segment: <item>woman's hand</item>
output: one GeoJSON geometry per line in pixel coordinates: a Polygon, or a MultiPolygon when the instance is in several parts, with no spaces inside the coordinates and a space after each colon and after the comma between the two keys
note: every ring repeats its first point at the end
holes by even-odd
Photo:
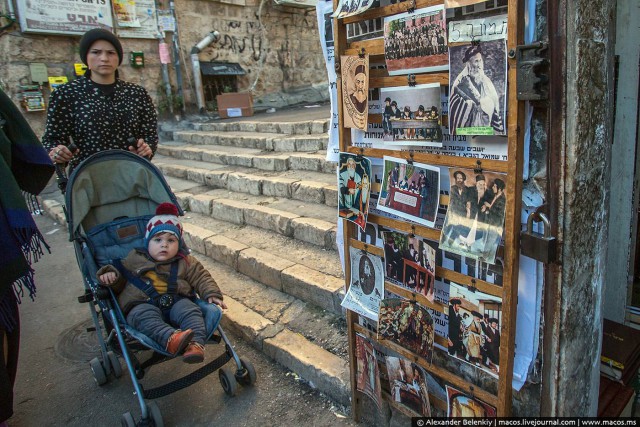
{"type": "Polygon", "coordinates": [[[140,138],[137,142],[137,146],[135,147],[131,145],[130,147],[129,145],[129,151],[133,152],[140,156],[145,158],[150,159],[153,153],[150,147],[144,140],[145,139],[140,138]]]}
{"type": "Polygon", "coordinates": [[[77,149],[73,152],[65,145],[60,144],[49,151],[49,156],[54,164],[64,164],[69,162],[79,151],[79,149],[77,149]]]}
{"type": "Polygon", "coordinates": [[[227,307],[225,303],[221,300],[215,297],[210,297],[206,300],[211,304],[215,304],[219,306],[223,309],[227,309],[227,307]]]}

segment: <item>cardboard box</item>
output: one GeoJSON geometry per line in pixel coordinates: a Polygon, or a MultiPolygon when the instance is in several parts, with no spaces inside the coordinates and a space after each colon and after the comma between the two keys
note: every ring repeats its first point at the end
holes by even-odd
{"type": "Polygon", "coordinates": [[[240,117],[248,117],[253,115],[253,101],[251,93],[225,93],[223,94],[217,95],[217,100],[218,112],[221,118],[240,117]]]}

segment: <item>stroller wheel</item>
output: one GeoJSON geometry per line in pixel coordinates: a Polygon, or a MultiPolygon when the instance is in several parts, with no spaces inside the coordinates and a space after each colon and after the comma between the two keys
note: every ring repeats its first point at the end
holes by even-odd
{"type": "Polygon", "coordinates": [[[121,377],[123,372],[121,366],[120,362],[116,354],[112,351],[108,351],[107,354],[109,361],[111,366],[112,372],[115,378],[119,378],[121,377]]]}
{"type": "Polygon", "coordinates": [[[130,412],[127,412],[122,415],[121,420],[121,426],[124,427],[136,427],[136,424],[130,412]]]}
{"type": "Polygon", "coordinates": [[[245,359],[240,358],[240,362],[244,371],[240,376],[237,372],[235,376],[238,383],[242,384],[244,386],[249,386],[255,383],[257,377],[255,369],[251,362],[245,359]]]}
{"type": "Polygon", "coordinates": [[[225,367],[221,367],[219,371],[219,376],[222,387],[226,394],[230,396],[235,396],[237,389],[237,382],[234,373],[229,369],[225,367]]]}
{"type": "Polygon", "coordinates": [[[155,402],[148,402],[147,405],[149,415],[155,427],[164,427],[164,425],[162,417],[160,410],[158,406],[155,402]]]}
{"type": "Polygon", "coordinates": [[[90,366],[94,376],[95,382],[96,380],[97,385],[102,386],[107,382],[107,378],[106,373],[102,364],[97,357],[90,360],[90,366]]]}

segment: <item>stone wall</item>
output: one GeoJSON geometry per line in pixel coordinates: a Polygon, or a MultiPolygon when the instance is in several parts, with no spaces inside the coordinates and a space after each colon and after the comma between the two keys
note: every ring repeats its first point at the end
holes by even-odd
{"type": "MultiPolygon", "coordinates": [[[[236,4],[205,0],[176,0],[175,5],[181,50],[181,63],[185,103],[188,111],[196,111],[190,56],[191,48],[213,30],[220,31],[220,40],[200,52],[200,61],[238,62],[248,73],[238,79],[238,91],[245,91],[253,86],[254,99],[268,94],[295,91],[305,87],[327,83],[323,57],[318,35],[315,9],[285,8],[266,0],[260,10],[260,0],[229,0],[236,4]]],[[[73,62],[80,62],[77,50],[79,36],[59,36],[22,33],[17,23],[0,36],[0,85],[15,99],[21,79],[29,80],[29,62],[46,63],[49,75],[73,77],[73,62]]],[[[164,99],[158,40],[122,39],[125,57],[120,68],[121,78],[144,86],[158,106],[164,99]],[[130,66],[128,56],[131,51],[143,51],[145,58],[145,67],[139,70],[130,66]]],[[[38,135],[43,132],[45,113],[25,113],[38,135]]],[[[175,71],[171,63],[169,67],[172,84],[176,89],[175,71]]],[[[159,9],[169,9],[169,0],[158,1],[159,9]]],[[[2,12],[8,12],[7,0],[1,0],[0,5],[2,12]]],[[[49,88],[44,88],[45,100],[49,100],[49,88]]],[[[172,42],[168,33],[167,42],[172,42]]]]}

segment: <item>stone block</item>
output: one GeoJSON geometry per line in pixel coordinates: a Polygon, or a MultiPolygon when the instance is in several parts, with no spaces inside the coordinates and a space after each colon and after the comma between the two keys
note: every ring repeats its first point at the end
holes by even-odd
{"type": "Polygon", "coordinates": [[[256,124],[256,130],[257,132],[266,133],[278,133],[278,124],[273,122],[260,122],[256,124]]]}
{"type": "Polygon", "coordinates": [[[190,212],[200,213],[209,216],[210,216],[212,212],[212,203],[214,198],[212,196],[202,195],[194,195],[190,197],[189,202],[190,212]]]}
{"type": "Polygon", "coordinates": [[[274,138],[271,142],[273,147],[273,151],[282,152],[291,152],[295,151],[295,139],[291,138],[274,138]]]}
{"type": "Polygon", "coordinates": [[[266,156],[253,156],[253,167],[261,170],[276,171],[280,172],[288,170],[288,156],[284,155],[270,155],[266,156]]]}
{"type": "Polygon", "coordinates": [[[262,194],[264,195],[288,199],[291,198],[292,192],[292,184],[299,181],[294,179],[278,177],[271,178],[264,178],[262,184],[262,194]]]}
{"type": "Polygon", "coordinates": [[[187,172],[187,179],[191,181],[196,182],[200,184],[205,184],[205,175],[208,171],[204,169],[189,168],[187,172]]]}
{"type": "Polygon", "coordinates": [[[174,165],[164,164],[160,166],[160,168],[164,174],[173,177],[186,179],[188,174],[189,168],[178,165],[174,165]]]}
{"type": "Polygon", "coordinates": [[[312,152],[320,150],[322,146],[322,142],[320,138],[307,137],[305,138],[296,138],[296,150],[294,151],[301,152],[312,152]]]}
{"type": "Polygon", "coordinates": [[[225,160],[226,158],[225,164],[232,166],[238,166],[250,168],[253,167],[253,160],[254,156],[249,154],[229,154],[231,153],[225,155],[225,160]]]}
{"type": "Polygon", "coordinates": [[[263,344],[263,351],[270,357],[299,375],[306,380],[311,382],[318,388],[343,405],[348,406],[350,399],[350,386],[348,362],[310,342],[301,335],[285,329],[272,338],[264,339],[263,344]]]}
{"type": "Polygon", "coordinates": [[[294,127],[293,123],[289,122],[281,122],[283,123],[278,123],[278,133],[286,134],[291,135],[294,133],[294,127]]]}
{"type": "Polygon", "coordinates": [[[308,122],[298,122],[294,123],[294,134],[299,135],[308,135],[310,132],[310,127],[308,122]]]}
{"type": "Polygon", "coordinates": [[[178,204],[182,209],[186,211],[190,210],[189,205],[191,195],[190,193],[182,192],[175,192],[174,194],[176,197],[178,204]]]}
{"type": "Polygon", "coordinates": [[[244,219],[246,224],[255,226],[264,229],[276,232],[289,237],[293,237],[293,230],[291,226],[291,220],[299,217],[299,215],[262,206],[252,206],[244,210],[244,219]]]}
{"type": "Polygon", "coordinates": [[[289,165],[290,169],[295,170],[320,171],[321,167],[320,163],[321,161],[320,157],[316,157],[301,155],[295,155],[295,154],[290,157],[289,161],[289,165]]]}
{"type": "Polygon", "coordinates": [[[189,131],[177,131],[179,132],[174,132],[174,140],[178,141],[191,142],[192,138],[196,133],[197,132],[189,131]]]}
{"type": "Polygon", "coordinates": [[[254,195],[262,195],[262,178],[260,177],[245,174],[241,173],[229,173],[227,181],[227,188],[231,191],[235,192],[248,193],[254,195]]]}
{"type": "Polygon", "coordinates": [[[191,160],[201,161],[202,159],[202,149],[194,147],[185,147],[180,150],[180,157],[184,159],[191,160]]]}
{"type": "Polygon", "coordinates": [[[202,254],[206,254],[205,241],[208,238],[214,235],[215,233],[207,229],[191,224],[187,222],[183,222],[183,238],[187,246],[193,250],[198,252],[202,254]]]}
{"type": "Polygon", "coordinates": [[[303,241],[314,244],[321,247],[325,247],[327,237],[327,233],[335,227],[335,224],[324,221],[319,219],[302,217],[294,219],[291,222],[294,232],[294,238],[303,241]]]}
{"type": "MultiPolygon", "coordinates": [[[[222,156],[220,151],[210,150],[204,150],[202,154],[202,160],[203,162],[219,164],[224,164],[222,156]]],[[[205,178],[206,180],[206,175],[205,178]]]]}
{"type": "Polygon", "coordinates": [[[242,132],[256,132],[257,130],[258,123],[254,122],[240,122],[239,125],[239,131],[242,132]]]}
{"type": "Polygon", "coordinates": [[[210,187],[217,188],[227,188],[228,172],[214,171],[210,171],[205,174],[205,184],[210,187]]]}
{"type": "Polygon", "coordinates": [[[238,269],[238,256],[240,252],[248,248],[248,246],[236,241],[220,235],[215,235],[204,240],[205,249],[205,253],[209,258],[222,263],[236,270],[238,269]]]}
{"type": "Polygon", "coordinates": [[[296,264],[295,263],[252,247],[239,253],[238,260],[238,271],[243,274],[259,282],[269,286],[277,290],[282,290],[282,271],[296,264]]]}
{"type": "Polygon", "coordinates": [[[325,236],[325,241],[324,248],[328,250],[337,250],[336,235],[337,231],[335,227],[334,229],[327,231],[326,235],[325,236]]]}
{"type": "Polygon", "coordinates": [[[257,313],[229,297],[225,297],[224,300],[228,308],[225,312],[221,322],[222,326],[232,332],[237,334],[258,348],[262,348],[262,344],[265,337],[264,332],[273,331],[265,336],[269,337],[277,333],[275,324],[257,313]]]}
{"type": "Polygon", "coordinates": [[[343,288],[344,281],[333,276],[330,276],[302,265],[297,264],[287,269],[282,272],[283,292],[315,305],[329,311],[341,314],[340,310],[336,311],[334,294],[343,288]]]}
{"type": "Polygon", "coordinates": [[[333,162],[325,160],[321,160],[320,163],[320,167],[322,172],[326,173],[335,174],[336,172],[336,168],[337,166],[335,162],[333,162]]]}
{"type": "Polygon", "coordinates": [[[315,120],[310,123],[311,134],[321,134],[326,133],[328,132],[327,125],[327,121],[323,120],[315,120]]]}
{"type": "Polygon", "coordinates": [[[299,181],[291,185],[292,191],[292,198],[298,200],[299,200],[309,203],[325,204],[325,194],[324,189],[326,184],[309,181],[299,181]]]}
{"type": "Polygon", "coordinates": [[[216,219],[229,222],[240,225],[244,224],[244,210],[247,206],[246,204],[228,199],[218,199],[212,201],[212,207],[211,216],[216,219]]]}
{"type": "Polygon", "coordinates": [[[323,188],[325,204],[328,206],[337,207],[338,205],[338,193],[337,188],[333,187],[327,187],[323,188]]]}

